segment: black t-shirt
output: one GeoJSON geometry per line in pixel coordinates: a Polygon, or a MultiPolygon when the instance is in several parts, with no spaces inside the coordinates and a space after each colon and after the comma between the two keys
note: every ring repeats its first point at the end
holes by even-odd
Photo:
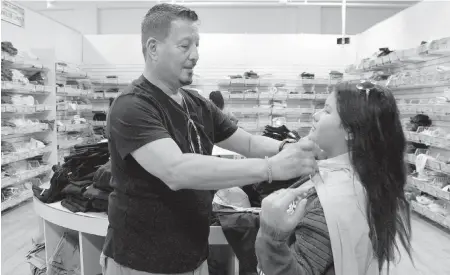
{"type": "MultiPolygon", "coordinates": [[[[192,153],[188,137],[189,133],[194,144],[194,148],[198,148],[197,136],[192,128],[188,132],[188,118],[185,106],[181,106],[157,87],[142,76],[130,85],[112,104],[107,121],[107,132],[111,156],[112,184],[114,190],[110,195],[108,212],[109,226],[103,251],[105,255],[114,259],[117,263],[136,270],[152,273],[181,273],[195,270],[208,257],[209,217],[212,206],[212,195],[211,191],[186,190],[173,191],[158,178],[150,174],[134,160],[130,153],[150,142],[164,138],[173,138],[183,153],[192,153]]],[[[194,121],[200,136],[203,154],[211,156],[213,145],[230,137],[238,128],[215,106],[196,92],[183,89],[181,92],[185,100],[190,117],[194,121]]]]}

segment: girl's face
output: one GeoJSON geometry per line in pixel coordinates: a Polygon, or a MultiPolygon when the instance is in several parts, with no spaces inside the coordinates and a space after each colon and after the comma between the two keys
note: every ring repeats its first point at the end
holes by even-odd
{"type": "Polygon", "coordinates": [[[334,92],[326,100],[324,108],[313,115],[313,125],[308,137],[313,141],[324,151],[328,158],[331,158],[348,152],[348,148],[347,143],[348,135],[342,126],[340,117],[337,109],[336,96],[334,92]]]}

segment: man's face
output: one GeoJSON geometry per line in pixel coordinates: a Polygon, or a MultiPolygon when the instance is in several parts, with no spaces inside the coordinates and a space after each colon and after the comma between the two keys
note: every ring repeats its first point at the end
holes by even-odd
{"type": "Polygon", "coordinates": [[[198,52],[199,40],[198,28],[196,23],[188,20],[178,19],[179,20],[172,21],[169,33],[165,40],[158,45],[158,59],[156,63],[157,74],[163,79],[174,86],[185,86],[191,84],[193,79],[193,70],[199,58],[198,52]]]}

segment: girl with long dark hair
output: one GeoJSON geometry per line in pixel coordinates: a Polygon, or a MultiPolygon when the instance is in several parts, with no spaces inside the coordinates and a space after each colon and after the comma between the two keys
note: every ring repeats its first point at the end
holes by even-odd
{"type": "Polygon", "coordinates": [[[395,99],[387,88],[366,81],[355,83],[345,82],[338,84],[327,100],[324,109],[314,115],[314,123],[308,138],[314,141],[327,155],[329,159],[318,162],[318,172],[310,181],[297,189],[282,190],[267,197],[262,203],[261,224],[256,243],[256,252],[261,273],[268,275],[332,274],[343,275],[365,275],[379,274],[394,258],[399,239],[411,258],[410,245],[411,231],[409,206],[404,193],[407,176],[404,160],[405,140],[395,99]],[[297,203],[294,209],[292,201],[297,203]],[[307,190],[305,196],[300,195],[307,190]]]}

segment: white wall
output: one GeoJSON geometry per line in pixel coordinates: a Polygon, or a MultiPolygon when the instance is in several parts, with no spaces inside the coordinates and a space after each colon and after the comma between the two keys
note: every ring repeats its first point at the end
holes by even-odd
{"type": "Polygon", "coordinates": [[[42,15],[28,9],[25,9],[25,24],[24,28],[14,25],[4,21],[1,22],[1,41],[11,41],[14,46],[20,50],[43,49],[50,50],[54,50],[57,59],[73,63],[80,63],[82,60],[82,35],[76,31],[66,27],[42,15]]]}
{"type": "Polygon", "coordinates": [[[426,41],[446,37],[450,37],[450,1],[424,1],[417,4],[374,26],[365,32],[361,34],[360,45],[358,45],[358,56],[362,58],[370,56],[381,47],[388,47],[391,49],[407,49],[420,45],[421,41],[426,41]]]}
{"type": "MultiPolygon", "coordinates": [[[[194,7],[202,22],[202,33],[268,33],[291,34],[303,33],[318,34],[341,34],[341,7],[300,6],[296,7],[194,7]]],[[[81,2],[74,7],[66,6],[56,1],[54,9],[43,9],[29,3],[29,5],[37,8],[41,13],[76,29],[84,34],[133,34],[139,31],[142,19],[153,3],[132,3],[128,4],[122,1],[114,2],[115,7],[102,7],[97,9],[94,3],[88,2],[81,2]]],[[[403,8],[395,7],[347,7],[347,33],[352,35],[360,33],[377,23],[399,12],[403,8]]]]}
{"type": "Polygon", "coordinates": [[[40,13],[52,19],[65,25],[73,28],[83,34],[98,34],[98,13],[97,8],[93,5],[89,5],[89,2],[81,4],[79,8],[75,9],[69,9],[53,11],[52,10],[44,11],[40,11],[40,13]]]}
{"type": "MultiPolygon", "coordinates": [[[[297,76],[304,71],[314,72],[318,76],[325,76],[333,69],[341,70],[350,63],[355,62],[356,47],[354,43],[345,47],[336,44],[335,35],[290,34],[215,34],[201,33],[200,59],[195,72],[203,77],[223,77],[229,74],[242,73],[246,70],[252,69],[260,73],[271,73],[280,78],[297,76]]],[[[84,63],[91,64],[93,68],[97,68],[100,74],[115,74],[123,76],[128,75],[132,77],[138,76],[142,71],[144,62],[141,50],[140,34],[132,35],[92,35],[86,36],[83,45],[83,53],[84,63]],[[117,69],[112,66],[95,66],[101,64],[118,64],[117,69]]]]}
{"type": "MultiPolygon", "coordinates": [[[[225,8],[197,7],[195,9],[202,21],[202,33],[265,33],[294,34],[299,33],[322,34],[339,34],[342,32],[341,27],[341,9],[337,7],[302,6],[300,7],[273,7],[269,8],[265,7],[258,8],[254,7],[225,8]]],[[[148,8],[141,8],[137,9],[99,9],[99,34],[115,34],[119,33],[126,34],[136,33],[139,29],[142,19],[148,10],[148,8]]],[[[387,18],[401,10],[397,8],[362,8],[350,7],[347,12],[347,34],[356,34],[362,32],[376,23],[387,18]]]]}

